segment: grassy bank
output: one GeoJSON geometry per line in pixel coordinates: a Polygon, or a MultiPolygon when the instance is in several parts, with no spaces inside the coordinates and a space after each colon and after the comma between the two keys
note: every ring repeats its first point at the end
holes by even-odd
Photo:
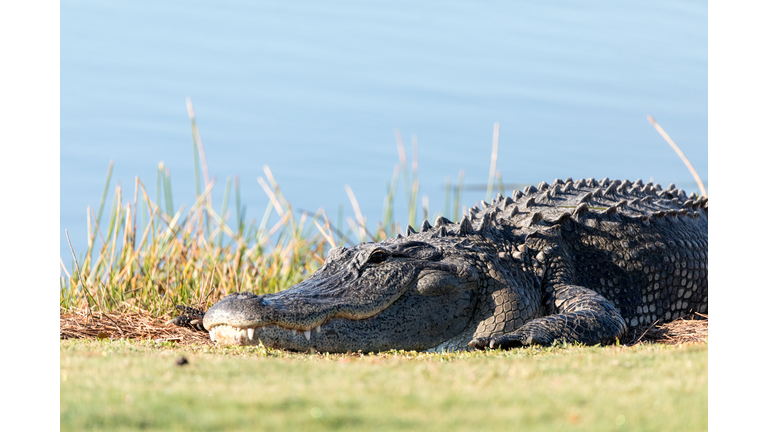
{"type": "Polygon", "coordinates": [[[448,354],[390,353],[366,356],[293,354],[259,348],[177,347],[143,342],[107,341],[61,341],[60,416],[62,430],[372,430],[590,430],[702,431],[707,429],[707,344],[675,346],[645,345],[630,347],[581,347],[575,346],[448,354]],[[175,361],[183,355],[190,363],[179,367],[175,361]]]}

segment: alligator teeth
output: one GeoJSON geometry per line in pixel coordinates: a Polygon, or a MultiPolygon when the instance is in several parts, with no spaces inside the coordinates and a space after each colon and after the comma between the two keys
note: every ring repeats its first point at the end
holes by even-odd
{"type": "Polygon", "coordinates": [[[254,335],[255,329],[253,328],[248,328],[247,331],[248,337],[251,341],[252,340],[254,339],[254,335]]]}
{"type": "Polygon", "coordinates": [[[311,330],[307,330],[303,332],[305,337],[307,341],[310,341],[311,335],[311,330]]]}
{"type": "Polygon", "coordinates": [[[318,325],[316,328],[316,332],[319,334],[321,331],[321,325],[318,325]]]}
{"type": "Polygon", "coordinates": [[[294,336],[297,335],[297,330],[295,329],[291,329],[291,331],[294,336]]]}

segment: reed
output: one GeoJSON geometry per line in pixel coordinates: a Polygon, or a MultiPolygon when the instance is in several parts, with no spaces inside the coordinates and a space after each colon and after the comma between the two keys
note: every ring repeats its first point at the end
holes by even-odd
{"type": "MultiPolygon", "coordinates": [[[[136,203],[125,202],[120,185],[116,187],[105,238],[101,236],[102,228],[97,217],[92,221],[88,236],[89,251],[81,263],[75,258],[71,272],[62,266],[65,274],[61,276],[60,305],[63,310],[90,309],[101,312],[143,310],[158,315],[171,310],[174,304],[197,304],[204,307],[236,289],[261,293],[274,292],[301,281],[323,264],[324,251],[328,245],[338,241],[332,229],[324,236],[307,228],[319,219],[318,213],[309,220],[306,212],[297,219],[288,206],[286,211],[279,202],[288,203],[278,189],[269,188],[271,204],[279,210],[280,217],[276,223],[268,225],[269,211],[259,225],[254,218],[246,229],[244,208],[237,204],[237,217],[231,218],[227,212],[228,188],[223,200],[221,212],[216,212],[208,202],[215,182],[210,182],[188,211],[183,206],[174,212],[170,198],[170,173],[164,170],[165,207],[151,200],[140,180],[136,181],[136,203]],[[137,206],[145,207],[149,214],[149,220],[134,227],[137,206]],[[98,236],[101,246],[92,255],[91,250],[98,236]],[[211,221],[210,230],[206,229],[206,217],[211,221]],[[141,238],[134,247],[137,232],[141,238]]],[[[239,199],[239,186],[235,192],[239,199]]]]}
{"type": "Polygon", "coordinates": [[[652,116],[648,115],[647,118],[648,120],[676,153],[687,167],[699,186],[700,192],[703,197],[707,197],[707,192],[702,180],[693,166],[682,151],[664,130],[655,120],[652,116]]]}
{"type": "Polygon", "coordinates": [[[322,209],[309,217],[307,212],[295,215],[267,165],[263,168],[269,183],[260,177],[259,182],[269,198],[268,208],[260,221],[253,219],[247,224],[245,210],[240,201],[239,178],[235,178],[235,214],[232,218],[228,210],[232,179],[228,177],[220,213],[214,210],[211,192],[216,182],[209,178],[205,155],[195,121],[192,103],[187,101],[194,139],[196,201],[189,209],[174,207],[170,168],[160,162],[157,173],[156,200],[151,200],[143,183],[136,177],[132,202],[124,197],[120,183],[115,187],[107,225],[102,225],[102,218],[110,187],[114,163],[110,162],[106,183],[97,214],[87,208],[88,234],[88,251],[79,261],[72,249],[73,267],[68,270],[61,259],[60,304],[61,312],[86,311],[90,317],[93,313],[141,311],[157,316],[167,313],[177,304],[193,304],[205,308],[230,292],[247,291],[262,293],[275,292],[299,282],[320,267],[327,247],[347,241],[330,228],[330,223],[322,209]],[[312,228],[323,221],[327,230],[322,234],[312,228]],[[272,210],[277,212],[279,217],[276,223],[269,223],[272,210]],[[204,188],[200,187],[200,170],[204,179],[204,188]]]}

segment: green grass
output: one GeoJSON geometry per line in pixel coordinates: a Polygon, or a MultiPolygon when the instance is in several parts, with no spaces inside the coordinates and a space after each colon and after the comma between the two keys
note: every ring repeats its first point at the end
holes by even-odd
{"type": "Polygon", "coordinates": [[[398,352],[359,356],[293,354],[256,347],[221,348],[217,347],[157,345],[148,342],[104,341],[60,341],[60,430],[182,430],[186,431],[259,430],[417,430],[422,431],[465,430],[702,431],[707,430],[707,344],[677,346],[593,347],[565,346],[481,352],[437,354],[398,352]],[[174,361],[183,354],[190,363],[180,368],[174,361]]]}

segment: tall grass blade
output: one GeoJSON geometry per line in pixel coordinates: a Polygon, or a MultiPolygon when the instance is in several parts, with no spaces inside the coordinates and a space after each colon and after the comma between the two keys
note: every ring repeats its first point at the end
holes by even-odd
{"type": "MultiPolygon", "coordinates": [[[[193,106],[190,98],[187,96],[186,101],[189,119],[190,118],[194,141],[197,149],[203,174],[204,184],[206,188],[211,182],[208,172],[207,162],[203,144],[196,124],[196,120],[193,106]]],[[[211,228],[208,222],[207,216],[204,212],[203,216],[205,225],[209,232],[211,228]]],[[[207,198],[208,205],[212,205],[212,198],[209,194],[207,198]]]]}
{"type": "Polygon", "coordinates": [[[164,163],[160,162],[158,166],[156,188],[156,202],[158,206],[163,202],[161,198],[163,189],[164,191],[164,184],[163,180],[164,174],[164,163]]]}
{"type": "Polygon", "coordinates": [[[169,167],[165,167],[164,174],[164,187],[166,207],[166,213],[170,215],[175,214],[175,212],[172,197],[172,192],[170,171],[169,167]]]}
{"type": "MultiPolygon", "coordinates": [[[[366,220],[363,216],[353,191],[349,185],[345,185],[345,189],[351,202],[355,214],[357,219],[357,224],[359,227],[359,232],[358,237],[361,242],[365,241],[367,231],[366,228],[366,220]]],[[[350,224],[351,227],[355,224],[350,224]]],[[[372,241],[374,236],[371,236],[372,241]]]]}
{"type": "Polygon", "coordinates": [[[411,183],[409,178],[409,174],[407,164],[407,159],[403,142],[402,137],[399,130],[395,128],[395,134],[396,142],[401,169],[403,176],[403,186],[406,199],[406,203],[410,204],[411,200],[410,192],[411,190],[411,183]]]}
{"type": "Polygon", "coordinates": [[[119,201],[120,197],[118,193],[120,189],[120,184],[118,183],[114,194],[112,207],[110,211],[110,215],[108,229],[106,232],[107,236],[106,241],[108,244],[112,238],[112,234],[116,223],[120,205],[119,201]]]}
{"type": "Polygon", "coordinates": [[[99,210],[97,215],[96,220],[97,225],[100,225],[103,210],[110,184],[111,180],[112,172],[113,172],[114,160],[110,161],[107,178],[105,186],[99,206],[99,210]]]}
{"type": "Polygon", "coordinates": [[[464,172],[463,170],[459,172],[458,182],[457,186],[455,190],[454,200],[454,204],[453,221],[456,222],[459,220],[459,209],[463,188],[464,176],[464,172]]]}
{"type": "Polygon", "coordinates": [[[274,208],[274,201],[270,199],[269,201],[261,222],[257,231],[258,233],[257,244],[261,245],[265,239],[264,234],[266,233],[266,229],[271,213],[274,208]]]}
{"type": "Polygon", "coordinates": [[[446,177],[445,193],[445,197],[444,210],[443,215],[448,218],[450,214],[451,202],[451,198],[452,186],[450,177],[446,177]]]}
{"type": "Polygon", "coordinates": [[[409,225],[414,226],[415,222],[417,206],[417,202],[416,201],[418,196],[419,186],[419,182],[417,179],[413,181],[411,195],[410,193],[411,199],[408,206],[409,220],[409,225]]]}
{"type": "Polygon", "coordinates": [[[390,183],[386,186],[387,194],[384,203],[384,210],[383,225],[385,228],[385,233],[388,228],[390,233],[393,229],[394,211],[394,198],[396,193],[398,177],[399,177],[399,166],[395,165],[390,183]]]}
{"type": "Polygon", "coordinates": [[[331,247],[336,247],[335,242],[332,237],[330,233],[326,232],[317,220],[315,220],[314,223],[318,230],[321,234],[324,237],[331,247]]]}
{"type": "Polygon", "coordinates": [[[211,181],[208,172],[207,162],[203,145],[196,123],[195,115],[193,106],[190,98],[187,98],[186,101],[187,108],[193,131],[193,136],[198,152],[203,173],[204,180],[206,187],[211,181]]]}
{"type": "Polygon", "coordinates": [[[327,215],[324,209],[322,208],[321,207],[319,211],[321,211],[325,222],[325,226],[328,231],[328,233],[330,236],[329,244],[330,242],[331,247],[337,247],[333,234],[333,232],[327,215]]]}
{"type": "Polygon", "coordinates": [[[240,187],[239,176],[235,176],[235,187],[236,209],[236,218],[237,230],[240,236],[242,236],[244,230],[245,208],[241,206],[240,191],[240,187]]]}
{"type": "Polygon", "coordinates": [[[494,123],[493,134],[491,161],[485,201],[490,203],[492,196],[493,188],[496,172],[496,168],[498,149],[498,145],[500,124],[498,122],[494,123]]]}
{"type": "Polygon", "coordinates": [[[135,240],[137,229],[137,222],[139,209],[138,204],[138,199],[139,179],[137,175],[135,178],[134,202],[133,209],[134,214],[133,215],[133,224],[132,229],[131,244],[132,248],[135,248],[135,240]]]}
{"type": "Polygon", "coordinates": [[[199,153],[198,149],[197,140],[194,133],[194,128],[196,127],[194,123],[194,117],[192,117],[193,131],[193,140],[192,142],[194,166],[195,188],[196,196],[199,196],[201,192],[200,175],[200,170],[199,153]]]}
{"type": "Polygon", "coordinates": [[[660,134],[674,150],[688,168],[698,185],[701,193],[703,197],[707,197],[707,192],[701,179],[697,172],[679,147],[674,142],[671,138],[655,120],[652,116],[648,115],[647,118],[649,122],[653,125],[660,134]]]}
{"type": "MultiPolygon", "coordinates": [[[[225,188],[225,192],[223,201],[222,206],[221,214],[224,215],[227,210],[228,204],[229,195],[232,181],[231,177],[227,177],[227,182],[225,188]]],[[[223,237],[223,233],[224,232],[220,231],[218,242],[218,247],[221,248],[223,237]]],[[[224,221],[221,222],[224,223],[224,221]]]]}
{"type": "Polygon", "coordinates": [[[95,233],[92,228],[91,215],[90,216],[91,209],[89,205],[86,209],[87,219],[87,247],[88,247],[86,256],[84,266],[87,266],[87,262],[90,261],[91,253],[93,246],[93,242],[95,238],[95,233]]]}
{"type": "Polygon", "coordinates": [[[269,198],[270,202],[281,217],[285,214],[285,212],[276,195],[271,188],[262,177],[258,177],[257,181],[269,198]]]}
{"type": "Polygon", "coordinates": [[[119,182],[118,182],[115,194],[115,197],[117,205],[115,210],[115,214],[113,218],[114,222],[114,232],[110,231],[113,234],[110,234],[112,242],[112,245],[110,254],[110,258],[108,262],[109,268],[109,272],[111,273],[114,265],[114,261],[116,250],[117,242],[117,238],[119,234],[121,225],[122,207],[122,202],[121,187],[119,182]]]}
{"type": "Polygon", "coordinates": [[[418,173],[418,142],[417,138],[414,134],[412,137],[412,169],[412,189],[409,202],[409,224],[414,227],[416,224],[415,218],[417,209],[416,210],[419,185],[417,173],[418,173]]]}
{"type": "MultiPolygon", "coordinates": [[[[82,291],[86,293],[87,296],[90,296],[90,293],[87,288],[83,283],[82,273],[81,273],[79,265],[74,251],[69,238],[68,232],[65,228],[65,233],[75,264],[78,276],[78,286],[82,291]]],[[[86,297],[86,304],[88,316],[92,318],[92,311],[88,300],[86,297]]]]}

